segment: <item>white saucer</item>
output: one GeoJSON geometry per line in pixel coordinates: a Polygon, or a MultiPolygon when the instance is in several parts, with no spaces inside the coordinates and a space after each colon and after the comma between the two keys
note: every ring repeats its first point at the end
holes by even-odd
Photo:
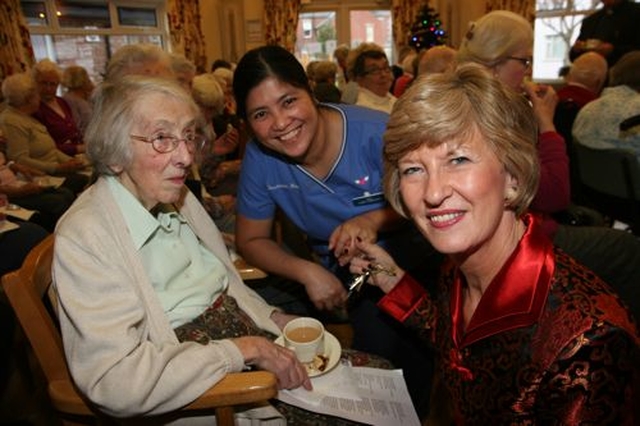
{"type": "MultiPolygon", "coordinates": [[[[311,378],[322,375],[333,369],[337,364],[341,356],[341,347],[340,343],[334,335],[325,330],[324,347],[324,355],[328,357],[328,362],[324,371],[313,369],[307,367],[308,374],[311,378]]],[[[284,346],[284,339],[281,334],[275,341],[275,343],[284,346]]]]}

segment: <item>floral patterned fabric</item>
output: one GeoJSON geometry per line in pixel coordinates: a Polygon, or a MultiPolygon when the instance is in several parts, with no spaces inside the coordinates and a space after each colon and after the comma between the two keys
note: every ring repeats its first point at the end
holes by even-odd
{"type": "Polygon", "coordinates": [[[0,50],[0,81],[10,75],[24,71],[31,67],[34,63],[34,55],[29,32],[21,9],[19,0],[4,0],[0,2],[0,44],[2,47],[0,50]]]}
{"type": "Polygon", "coordinates": [[[278,45],[287,49],[288,51],[293,52],[295,48],[296,36],[296,32],[300,7],[300,0],[264,0],[265,41],[269,45],[278,45]]]}
{"type": "Polygon", "coordinates": [[[201,29],[201,21],[199,0],[168,0],[167,5],[169,29],[172,46],[172,51],[183,54],[188,59],[192,61],[200,72],[205,72],[207,69],[207,61],[205,50],[204,36],[201,29]]]}
{"type": "MultiPolygon", "coordinates": [[[[176,335],[180,341],[195,341],[202,344],[207,344],[210,340],[232,338],[249,335],[266,337],[273,341],[276,336],[258,327],[239,307],[233,298],[224,293],[205,312],[191,322],[183,325],[175,329],[176,335]]],[[[361,425],[358,423],[344,419],[311,412],[273,399],[270,403],[284,415],[289,425],[322,426],[344,426],[361,425]]],[[[341,360],[354,366],[363,366],[375,368],[389,369],[393,366],[383,358],[361,352],[343,348],[341,360]]]]}

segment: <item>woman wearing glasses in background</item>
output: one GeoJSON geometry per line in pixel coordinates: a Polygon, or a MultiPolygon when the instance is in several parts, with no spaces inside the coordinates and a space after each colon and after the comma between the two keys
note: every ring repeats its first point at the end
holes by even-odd
{"type": "Polygon", "coordinates": [[[596,226],[575,226],[559,224],[552,216],[567,209],[571,203],[569,160],[563,138],[556,130],[553,120],[557,99],[555,92],[550,86],[540,85],[527,80],[532,74],[533,31],[530,23],[523,17],[511,12],[501,10],[488,13],[472,24],[458,52],[458,63],[473,62],[481,64],[492,71],[495,77],[508,87],[527,96],[537,123],[538,131],[537,150],[540,162],[540,184],[529,209],[544,216],[542,226],[557,246],[594,271],[617,290],[636,318],[640,317],[640,288],[636,283],[640,282],[640,241],[630,234],[609,228],[596,226]]]}
{"type": "Polygon", "coordinates": [[[397,99],[389,92],[394,81],[394,76],[387,57],[383,49],[379,46],[373,43],[362,43],[356,48],[350,51],[347,60],[347,71],[351,79],[358,83],[358,95],[355,104],[369,108],[385,112],[390,113],[397,99]]]}

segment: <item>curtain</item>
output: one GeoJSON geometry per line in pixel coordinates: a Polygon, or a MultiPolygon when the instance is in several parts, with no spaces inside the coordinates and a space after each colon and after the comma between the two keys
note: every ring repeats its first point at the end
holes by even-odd
{"type": "Polygon", "coordinates": [[[533,24],[535,19],[535,0],[487,0],[486,8],[486,12],[489,12],[493,10],[507,10],[519,14],[527,19],[533,24]]]}
{"type": "Polygon", "coordinates": [[[428,1],[402,0],[391,0],[391,8],[393,24],[393,37],[396,48],[408,45],[409,36],[411,33],[411,28],[415,22],[422,8],[428,4],[428,1]]]}
{"type": "Polygon", "coordinates": [[[20,0],[2,0],[0,3],[0,47],[0,81],[9,75],[25,71],[34,64],[35,60],[29,32],[20,5],[20,0]]]}
{"type": "Polygon", "coordinates": [[[265,37],[266,44],[282,46],[293,53],[295,49],[296,33],[301,0],[264,0],[264,7],[265,37]]]}
{"type": "Polygon", "coordinates": [[[205,50],[204,36],[201,29],[201,18],[200,13],[199,0],[168,0],[167,5],[167,11],[171,43],[173,52],[182,54],[188,59],[194,63],[199,72],[206,72],[207,68],[207,61],[205,50]]]}

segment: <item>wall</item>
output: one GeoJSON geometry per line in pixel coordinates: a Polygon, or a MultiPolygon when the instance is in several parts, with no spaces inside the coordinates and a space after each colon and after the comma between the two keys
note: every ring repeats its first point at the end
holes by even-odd
{"type": "MultiPolygon", "coordinates": [[[[263,12],[263,0],[200,0],[201,17],[203,21],[202,28],[206,45],[206,53],[209,65],[216,58],[222,58],[236,62],[242,54],[248,50],[263,44],[263,40],[256,39],[252,36],[256,30],[261,31],[263,12]]],[[[467,31],[470,22],[476,19],[484,14],[486,4],[485,0],[431,0],[430,5],[436,9],[442,19],[444,28],[448,31],[450,44],[457,47],[467,31]]]]}
{"type": "Polygon", "coordinates": [[[467,31],[470,23],[477,19],[485,13],[486,3],[484,0],[477,0],[473,1],[465,0],[431,0],[430,4],[439,14],[443,22],[444,28],[448,31],[449,37],[449,44],[455,47],[458,47],[467,31]]]}

